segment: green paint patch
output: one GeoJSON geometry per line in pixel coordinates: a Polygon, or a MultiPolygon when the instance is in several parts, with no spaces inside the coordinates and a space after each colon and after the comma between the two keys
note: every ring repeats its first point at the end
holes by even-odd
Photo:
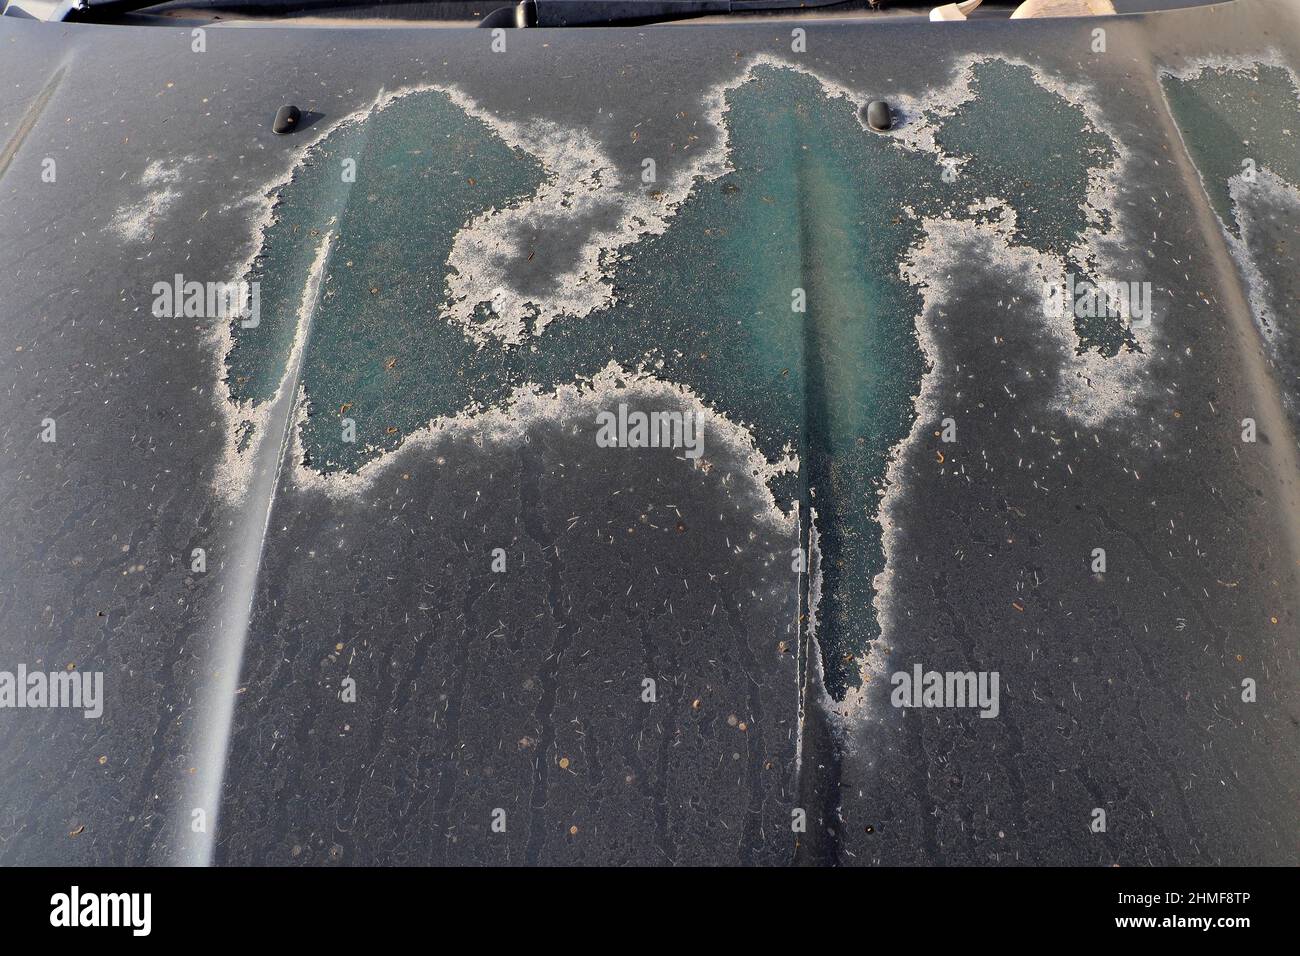
{"type": "Polygon", "coordinates": [[[935,140],[947,154],[968,158],[957,182],[975,198],[996,196],[1017,209],[1015,240],[1064,259],[1081,240],[1088,223],[1088,190],[1090,170],[1113,164],[1117,155],[1109,137],[1093,126],[1081,108],[1035,84],[1032,72],[1027,66],[991,61],[975,66],[972,85],[973,98],[960,105],[944,122],[935,140]]]}
{"type": "Polygon", "coordinates": [[[1248,68],[1208,67],[1187,76],[1162,75],[1165,93],[1191,158],[1202,176],[1211,204],[1224,226],[1234,236],[1240,235],[1230,190],[1233,179],[1242,177],[1250,167],[1267,170],[1293,186],[1300,186],[1300,93],[1290,72],[1279,66],[1260,64],[1248,68]]]}
{"type": "Polygon", "coordinates": [[[479,348],[441,314],[448,258],[455,233],[482,210],[515,202],[536,188],[545,173],[534,159],[506,147],[484,123],[466,116],[441,93],[410,94],[322,141],[284,191],[256,271],[263,279],[263,328],[239,331],[228,365],[236,396],[263,400],[279,381],[307,268],[323,230],[337,235],[304,364],[303,380],[310,406],[302,437],[310,465],[323,473],[355,471],[433,420],[498,405],[514,387],[530,383],[547,390],[592,376],[612,361],[628,369],[653,366],[659,378],[688,387],[721,414],[748,427],[770,461],[792,445],[800,455],[800,473],[772,479],[778,505],[816,508],[824,573],[818,623],[826,689],[838,700],[861,681],[858,662],[879,632],[873,609],[873,579],[885,566],[878,510],[888,459],[912,429],[924,365],[916,334],[921,297],[898,273],[908,248],[921,240],[922,218],[946,213],[968,217],[968,204],[996,195],[1018,212],[1019,240],[1062,255],[1084,234],[1089,171],[1114,157],[1077,108],[1035,83],[1030,70],[989,63],[976,66],[977,100],[958,109],[942,129],[945,151],[970,158],[964,175],[947,184],[934,154],[906,150],[894,138],[864,131],[848,101],[830,96],[813,77],[790,69],[763,66],[727,96],[732,172],[697,185],[662,235],[646,235],[623,251],[613,272],[617,303],[583,318],[557,321],[520,348],[479,348]],[[1029,120],[1013,144],[981,109],[1029,120]],[[339,183],[340,159],[357,155],[357,183],[339,183]],[[356,420],[357,442],[342,441],[342,417],[356,420]],[[806,312],[794,309],[794,289],[806,293],[806,312]]]}
{"type": "MultiPolygon", "coordinates": [[[[261,321],[256,329],[235,328],[236,345],[226,362],[233,399],[267,400],[279,385],[297,328],[299,307],[308,270],[326,231],[334,235],[325,288],[315,316],[318,332],[306,357],[306,380],[316,405],[353,401],[367,407],[357,422],[378,421],[379,407],[364,396],[387,396],[389,404],[403,401],[427,423],[430,410],[457,400],[457,391],[449,386],[426,398],[401,389],[422,387],[407,374],[425,358],[415,341],[428,348],[442,326],[437,309],[445,293],[446,264],[455,234],[474,217],[528,197],[545,179],[537,160],[506,145],[482,120],[469,116],[442,91],[426,90],[399,97],[359,121],[342,126],[311,148],[290,182],[281,189],[250,278],[261,284],[261,321]],[[397,358],[397,375],[384,375],[384,360],[397,358]]],[[[394,448],[397,440],[385,440],[374,447],[394,448]]],[[[405,415],[399,423],[410,427],[414,420],[405,415]]],[[[447,330],[448,343],[462,337],[447,330]]]]}
{"type": "MultiPolygon", "coordinates": [[[[1013,206],[1017,215],[1013,240],[1061,258],[1080,279],[1107,278],[1089,275],[1087,263],[1077,261],[1070,253],[1082,242],[1089,223],[1088,187],[1090,171],[1110,167],[1118,158],[1110,138],[1092,124],[1082,109],[1063,98],[1046,92],[1034,82],[1032,72],[1027,66],[991,61],[976,65],[972,83],[973,98],[959,106],[936,134],[936,142],[947,154],[966,158],[956,185],[972,202],[991,195],[1013,206]]],[[[1074,321],[1080,351],[1095,349],[1108,357],[1136,344],[1131,333],[1115,319],[1079,317],[1074,321]]],[[[1111,225],[1106,210],[1093,210],[1103,231],[1111,225]]]]}

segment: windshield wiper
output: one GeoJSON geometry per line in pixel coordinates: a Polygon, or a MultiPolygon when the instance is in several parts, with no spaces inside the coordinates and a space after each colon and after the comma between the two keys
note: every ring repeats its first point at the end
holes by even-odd
{"type": "Polygon", "coordinates": [[[145,11],[155,15],[162,11],[151,8],[164,8],[199,14],[216,13],[263,18],[289,18],[299,16],[361,16],[394,19],[432,19],[464,22],[467,27],[477,22],[479,5],[471,0],[188,0],[61,0],[60,9],[49,20],[103,21],[145,11]]]}
{"type": "MultiPolygon", "coordinates": [[[[615,26],[656,23],[712,15],[818,9],[840,6],[858,8],[878,5],[872,0],[520,0],[515,3],[495,9],[477,21],[477,26],[486,28],[615,26]]],[[[342,8],[388,12],[400,8],[406,11],[451,6],[434,0],[231,0],[231,2],[199,3],[191,5],[200,9],[227,10],[268,15],[282,14],[286,12],[304,13],[316,8],[333,13],[342,8]]],[[[101,21],[157,7],[171,6],[174,0],[63,0],[52,20],[83,21],[101,21]]],[[[904,5],[918,0],[897,0],[904,5]]]]}
{"type": "Polygon", "coordinates": [[[480,20],[478,26],[484,28],[570,27],[644,24],[705,16],[747,12],[790,10],[830,7],[847,4],[850,0],[707,0],[520,0],[515,4],[498,8],[480,20]]]}

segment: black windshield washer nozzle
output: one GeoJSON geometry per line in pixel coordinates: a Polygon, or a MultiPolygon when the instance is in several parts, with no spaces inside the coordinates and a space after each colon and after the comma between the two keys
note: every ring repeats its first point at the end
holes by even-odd
{"type": "Polygon", "coordinates": [[[273,132],[277,134],[288,134],[296,129],[302,114],[297,107],[292,105],[281,106],[276,115],[273,124],[273,132]]]}
{"type": "Polygon", "coordinates": [[[891,111],[888,103],[882,100],[876,100],[870,102],[865,108],[864,113],[867,124],[871,129],[878,131],[889,131],[893,126],[891,111]]]}

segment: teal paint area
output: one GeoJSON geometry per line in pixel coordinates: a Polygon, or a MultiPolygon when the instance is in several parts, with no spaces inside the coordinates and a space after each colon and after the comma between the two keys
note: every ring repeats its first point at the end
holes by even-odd
{"type": "Polygon", "coordinates": [[[1300,94],[1290,73],[1282,67],[1262,64],[1246,69],[1208,68],[1189,78],[1162,75],[1165,94],[1191,158],[1201,175],[1212,206],[1225,228],[1234,236],[1240,235],[1230,190],[1230,179],[1242,175],[1249,160],[1294,186],[1300,185],[1300,94]]]}
{"type": "MultiPolygon", "coordinates": [[[[975,187],[976,196],[996,196],[1011,205],[1017,212],[1015,241],[1064,259],[1067,270],[1086,280],[1120,278],[1091,275],[1087,263],[1073,260],[1070,252],[1082,239],[1087,223],[1089,171],[1112,166],[1118,155],[1106,132],[1096,128],[1078,106],[1039,87],[1027,66],[991,61],[976,65],[972,85],[973,98],[962,104],[944,121],[935,141],[947,154],[965,158],[958,183],[975,187]]],[[[1094,349],[1109,357],[1137,343],[1125,325],[1112,319],[1080,317],[1074,320],[1080,352],[1094,349]]],[[[1107,211],[1098,209],[1103,231],[1110,227],[1107,211]]]]}
{"type": "Polygon", "coordinates": [[[333,237],[325,288],[314,319],[319,332],[307,352],[305,378],[324,400],[327,382],[335,382],[337,392],[356,396],[386,394],[391,402],[411,402],[427,422],[429,408],[444,408],[464,394],[449,388],[421,398],[412,390],[445,382],[440,375],[418,383],[410,375],[380,376],[369,361],[378,349],[407,369],[449,357],[426,354],[428,329],[440,322],[438,310],[445,290],[446,264],[455,234],[474,217],[528,197],[545,179],[537,160],[504,144],[482,120],[469,116],[442,91],[428,90],[401,96],[357,122],[344,125],[311,148],[290,182],[281,189],[250,278],[260,283],[261,319],[257,329],[235,328],[236,345],[226,361],[233,398],[265,402],[278,388],[295,335],[306,276],[327,231],[333,237]]]}
{"type": "Polygon", "coordinates": [[[1067,249],[1086,229],[1085,197],[1090,169],[1113,159],[1077,108],[1036,84],[1029,70],[990,62],[977,67],[978,100],[1036,122],[1024,123],[1020,142],[982,128],[974,104],[958,109],[942,130],[946,152],[970,157],[967,172],[949,184],[934,155],[906,150],[893,138],[864,130],[848,101],[827,96],[817,80],[788,68],[762,67],[727,96],[732,172],[697,184],[660,236],[644,236],[624,249],[612,271],[616,302],[583,318],[561,318],[518,348],[479,347],[440,313],[446,298],[447,258],[455,232],[484,209],[506,206],[535,190],[545,173],[531,157],[510,148],[438,92],[410,94],[311,149],[299,175],[285,187],[257,269],[277,291],[263,290],[264,329],[241,331],[227,369],[238,394],[258,399],[273,390],[287,350],[283,318],[295,314],[317,235],[335,218],[337,239],[304,361],[303,379],[310,405],[302,437],[309,465],[323,473],[354,471],[434,420],[500,404],[514,388],[529,382],[548,390],[590,377],[612,362],[688,387],[719,413],[746,426],[771,461],[790,446],[799,454],[800,472],[772,480],[781,508],[816,509],[824,582],[817,624],[826,688],[838,700],[862,681],[856,661],[880,632],[873,612],[873,579],[885,566],[877,510],[890,456],[910,431],[925,366],[915,332],[923,301],[899,273],[899,263],[921,236],[921,218],[949,211],[960,216],[972,202],[997,194],[1017,209],[1023,241],[1049,252],[1067,249]],[[337,183],[339,158],[359,154],[356,184],[337,183]],[[343,409],[358,427],[354,445],[340,440],[343,409]],[[806,311],[794,309],[794,289],[806,293],[806,311]],[[1070,137],[1087,137],[1086,148],[1069,148],[1070,137]]]}

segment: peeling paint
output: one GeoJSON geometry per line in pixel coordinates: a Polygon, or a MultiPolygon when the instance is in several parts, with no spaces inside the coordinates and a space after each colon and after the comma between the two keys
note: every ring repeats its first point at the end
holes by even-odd
{"type": "MultiPolygon", "coordinates": [[[[866,99],[797,66],[762,55],[704,96],[705,115],[718,126],[718,141],[665,184],[656,199],[625,182],[599,144],[586,133],[545,122],[513,123],[490,116],[459,90],[431,86],[384,95],[334,128],[355,130],[417,93],[434,91],[477,122],[522,161],[538,163],[544,178],[530,194],[477,214],[454,236],[444,269],[449,301],[437,296],[437,265],[425,304],[396,299],[402,310],[425,309],[431,318],[413,330],[430,339],[404,360],[391,359],[392,378],[371,370],[367,349],[349,348],[347,375],[330,365],[330,340],[313,338],[294,417],[295,480],[329,495],[358,494],[401,458],[431,448],[448,433],[472,433],[482,442],[518,442],[537,421],[580,422],[620,395],[637,394],[705,412],[713,438],[744,454],[756,517],[782,529],[794,527],[791,479],[805,480],[829,525],[815,530],[820,550],[834,556],[835,581],[817,579],[809,655],[820,673],[833,646],[835,677],[819,680],[821,703],[844,717],[860,712],[871,646],[888,623],[893,506],[902,490],[897,464],[932,419],[944,365],[931,329],[948,294],[945,276],[973,254],[998,264],[1026,287],[1016,314],[1042,326],[1059,354],[1057,411],[1091,427],[1128,410],[1153,332],[1134,330],[1110,347],[1071,320],[1046,316],[1032,291],[1067,268],[1103,270],[1122,238],[1115,196],[1128,153],[1107,137],[1089,89],[1051,77],[1029,64],[975,56],[957,62],[952,81],[930,94],[900,98],[902,123],[886,136],[868,131],[858,113],[866,99]],[[691,251],[688,260],[714,271],[731,260],[717,257],[749,236],[732,237],[730,220],[759,199],[752,158],[742,173],[735,162],[738,148],[791,149],[790,142],[738,141],[735,123],[806,122],[787,113],[792,98],[835,126],[815,133],[832,138],[847,159],[825,150],[807,167],[798,152],[776,153],[804,193],[773,196],[791,228],[764,248],[777,259],[761,270],[745,305],[725,299],[742,291],[723,275],[674,305],[689,312],[681,329],[656,298],[682,279],[671,260],[702,241],[708,252],[691,251]],[[1029,96],[1028,108],[1045,109],[1034,86],[1058,101],[1056,123],[1079,124],[1110,143],[1061,166],[1081,178],[1075,203],[1047,209],[1051,189],[989,196],[976,172],[998,155],[978,130],[959,135],[964,109],[983,95],[1029,96]],[[806,242],[827,262],[799,263],[799,231],[812,216],[875,208],[877,201],[844,191],[849,183],[893,175],[908,186],[891,224],[862,234],[881,245],[883,271],[855,278],[850,249],[824,245],[815,232],[806,242]],[[551,288],[525,292],[511,284],[510,271],[538,227],[590,228],[571,263],[547,267],[551,288]],[[897,345],[881,346],[895,334],[913,337],[921,360],[912,386],[877,409],[865,388],[886,370],[861,378],[846,361],[864,342],[874,362],[903,360],[897,345]],[[363,402],[367,438],[351,449],[325,442],[330,409],[348,407],[363,402]],[[874,444],[849,452],[853,436],[890,434],[894,398],[910,423],[871,457],[874,444]],[[816,321],[777,317],[789,307],[789,288],[813,286],[816,321]],[[740,327],[748,307],[751,340],[699,337],[706,329],[740,327]],[[454,390],[458,411],[414,389],[429,381],[454,390]],[[857,521],[879,526],[879,571],[866,574],[876,561],[857,521]],[[945,159],[959,165],[957,188],[939,184],[945,159]],[[788,88],[790,76],[813,81],[814,99],[788,88]],[[741,206],[715,198],[720,183],[739,191],[741,206]],[[853,500],[878,496],[880,511],[863,515],[853,500]],[[853,325],[852,315],[865,309],[882,326],[853,325]],[[790,365],[773,386],[763,384],[784,362],[790,365]],[[747,90],[744,117],[734,111],[740,90],[747,90]],[[860,600],[876,610],[870,622],[856,609],[860,600]],[[853,171],[876,156],[872,177],[853,171]],[[781,109],[772,112],[763,96],[777,96],[781,109]],[[403,419],[380,431],[383,415],[403,419]]],[[[221,487],[237,497],[248,426],[257,445],[257,400],[244,398],[234,416],[221,487]]],[[[341,250],[325,282],[323,334],[350,343],[373,326],[335,327],[352,300],[334,298],[349,257],[341,250]]],[[[311,213],[329,229],[356,198],[344,191],[311,213]]],[[[293,169],[269,191],[260,236],[280,220],[273,212],[293,169]]],[[[227,329],[220,367],[236,368],[235,335],[227,329]]],[[[256,248],[246,263],[247,276],[264,250],[256,248]]],[[[303,153],[310,156],[332,133],[325,133],[303,153]]],[[[299,314],[296,342],[309,318],[299,314]]]]}
{"type": "Polygon", "coordinates": [[[1265,265],[1275,255],[1261,241],[1270,221],[1300,210],[1300,78],[1276,52],[1252,57],[1199,57],[1177,68],[1167,67],[1159,72],[1166,101],[1243,279],[1253,316],[1262,336],[1278,355],[1277,335],[1289,333],[1274,303],[1281,291],[1267,278],[1265,265]]]}
{"type": "Polygon", "coordinates": [[[186,156],[178,159],[152,160],[139,177],[138,183],[150,190],[145,196],[133,202],[120,206],[107,227],[123,241],[135,244],[153,239],[154,225],[166,215],[182,194],[175,186],[181,181],[185,167],[198,161],[194,156],[186,156]]]}
{"type": "Polygon", "coordinates": [[[439,418],[408,438],[397,451],[374,458],[354,472],[340,471],[324,474],[301,462],[307,457],[302,428],[307,419],[306,393],[301,391],[296,413],[299,427],[294,429],[295,482],[299,487],[339,498],[359,494],[406,459],[436,450],[444,440],[455,435],[470,436],[476,444],[518,444],[538,424],[545,422],[591,429],[597,413],[633,399],[655,407],[669,406],[701,415],[708,442],[704,456],[692,463],[698,468],[709,469],[719,447],[746,464],[743,473],[754,496],[753,519],[790,534],[796,528],[793,513],[780,509],[769,487],[778,476],[798,474],[799,458],[791,451],[772,461],[759,449],[750,430],[732,422],[687,387],[660,379],[646,369],[626,369],[612,362],[591,377],[547,391],[532,383],[514,389],[499,405],[439,418]]]}

